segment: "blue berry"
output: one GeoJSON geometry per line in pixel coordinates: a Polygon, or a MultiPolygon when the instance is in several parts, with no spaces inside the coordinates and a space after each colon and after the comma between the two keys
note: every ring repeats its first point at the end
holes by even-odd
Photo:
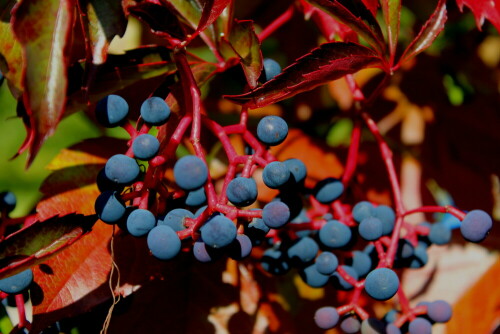
{"type": "Polygon", "coordinates": [[[419,317],[418,317],[409,323],[409,334],[431,334],[432,332],[432,324],[427,320],[423,318],[419,317]]]}
{"type": "Polygon", "coordinates": [[[176,232],[184,230],[186,228],[184,224],[186,218],[194,218],[194,214],[187,210],[182,208],[178,208],[170,211],[166,214],[164,218],[158,221],[158,225],[166,225],[172,228],[176,232]]]}
{"type": "Polygon", "coordinates": [[[308,237],[304,237],[299,239],[289,248],[288,247],[287,253],[288,257],[292,260],[297,260],[302,263],[307,263],[313,260],[316,256],[319,250],[318,244],[312,238],[308,237]]]}
{"type": "Polygon", "coordinates": [[[33,273],[31,269],[26,269],[26,270],[8,277],[0,280],[0,291],[10,294],[17,294],[29,287],[33,280],[33,273]]]}
{"type": "Polygon", "coordinates": [[[265,251],[261,259],[261,264],[263,269],[268,272],[275,275],[281,275],[287,273],[290,269],[290,265],[285,257],[281,251],[270,248],[265,251]]]}
{"type": "Polygon", "coordinates": [[[288,159],[282,162],[289,170],[291,174],[290,178],[294,183],[298,184],[302,183],[305,179],[307,174],[307,170],[305,165],[301,160],[292,158],[293,159],[288,159]]]}
{"type": "Polygon", "coordinates": [[[181,247],[181,242],[178,236],[174,230],[170,227],[165,225],[158,225],[152,229],[148,234],[147,239],[147,244],[152,254],[157,258],[162,260],[166,260],[171,259],[177,255],[180,251],[181,247]]]}
{"type": "Polygon", "coordinates": [[[208,220],[200,229],[201,233],[201,237],[204,242],[209,246],[213,248],[219,248],[224,247],[230,244],[236,238],[237,234],[237,230],[235,224],[231,220],[226,217],[222,215],[217,215],[208,220]]]}
{"type": "Polygon", "coordinates": [[[367,275],[365,283],[365,291],[374,299],[382,301],[387,300],[391,298],[395,295],[398,290],[399,286],[399,279],[397,275],[393,270],[386,268],[379,268],[372,271],[367,275]]]}
{"type": "Polygon", "coordinates": [[[314,320],[317,326],[321,328],[322,329],[330,329],[336,326],[339,320],[339,316],[338,312],[335,307],[331,307],[327,306],[329,307],[323,307],[318,309],[315,313],[314,320]]]}
{"type": "Polygon", "coordinates": [[[284,163],[278,161],[274,161],[265,166],[264,170],[262,175],[264,184],[268,187],[272,189],[277,189],[281,187],[286,184],[290,177],[290,171],[284,163]]]}
{"type": "Polygon", "coordinates": [[[340,325],[341,330],[345,333],[349,334],[353,334],[359,332],[361,328],[361,324],[359,320],[355,315],[345,317],[341,322],[340,325]]]}
{"type": "Polygon", "coordinates": [[[208,178],[208,169],[204,161],[197,157],[193,155],[189,155],[183,157],[176,162],[174,166],[174,177],[179,187],[185,190],[192,190],[200,188],[204,185],[208,178]]]}
{"type": "Polygon", "coordinates": [[[272,79],[281,72],[281,66],[274,60],[270,58],[265,58],[263,61],[263,70],[265,77],[265,81],[268,81],[272,79]]]}
{"type": "Polygon", "coordinates": [[[381,221],[377,218],[373,217],[368,217],[363,219],[359,225],[358,230],[361,237],[367,241],[371,241],[379,239],[383,233],[383,225],[381,221]]]}
{"type": "Polygon", "coordinates": [[[285,225],[289,221],[290,217],[290,209],[285,203],[277,201],[269,203],[265,205],[262,211],[262,220],[268,227],[276,229],[281,227],[285,225]]]}
{"type": "Polygon", "coordinates": [[[347,245],[351,239],[352,235],[351,230],[347,226],[340,222],[336,220],[332,220],[327,222],[324,226],[322,226],[319,232],[319,238],[322,244],[328,247],[333,248],[339,248],[347,245]]]}
{"type": "Polygon", "coordinates": [[[257,136],[261,142],[270,146],[274,146],[279,144],[284,141],[288,134],[288,126],[284,119],[278,116],[266,116],[260,120],[257,127],[257,136]]]}
{"type": "Polygon", "coordinates": [[[425,243],[421,242],[419,242],[417,247],[414,248],[414,253],[409,265],[410,268],[414,268],[415,269],[420,268],[426,265],[428,261],[427,247],[426,247],[425,243]]]}
{"type": "Polygon", "coordinates": [[[352,211],[352,215],[354,220],[359,223],[364,219],[373,216],[374,211],[374,207],[373,206],[370,202],[366,201],[362,201],[358,203],[353,207],[352,211]]]}
{"type": "Polygon", "coordinates": [[[267,226],[262,219],[258,218],[254,218],[247,226],[245,233],[249,236],[254,243],[254,244],[258,244],[265,236],[270,230],[270,227],[267,226]]]}
{"type": "Polygon", "coordinates": [[[105,191],[98,196],[95,203],[95,211],[98,216],[102,221],[106,223],[111,224],[115,223],[123,217],[126,211],[126,209],[122,202],[116,197],[117,192],[109,191],[105,191]]]}
{"type": "Polygon", "coordinates": [[[391,323],[387,325],[385,331],[386,329],[386,334],[401,334],[401,332],[400,328],[391,323]]]}
{"type": "Polygon", "coordinates": [[[251,252],[252,248],[252,243],[249,237],[244,234],[238,234],[235,239],[229,246],[229,248],[228,253],[230,257],[236,260],[240,260],[249,256],[251,252]]]}
{"type": "Polygon", "coordinates": [[[343,192],[344,188],[343,183],[339,179],[333,178],[327,178],[327,179],[320,181],[316,186],[313,192],[315,197],[320,203],[324,204],[328,204],[332,202],[341,196],[343,192]]]}
{"type": "Polygon", "coordinates": [[[109,190],[117,191],[120,192],[122,191],[124,186],[116,183],[108,178],[105,173],[105,168],[102,168],[99,172],[97,176],[96,181],[99,191],[102,192],[109,190]]]}
{"type": "Polygon", "coordinates": [[[367,318],[361,322],[361,334],[380,334],[385,333],[385,323],[375,318],[367,318]]]}
{"type": "Polygon", "coordinates": [[[196,207],[202,205],[206,203],[206,196],[205,189],[202,187],[197,189],[189,191],[185,200],[185,204],[188,206],[196,207]]]}
{"type": "Polygon", "coordinates": [[[156,219],[154,215],[149,210],[141,209],[137,209],[132,211],[127,218],[127,229],[132,236],[139,237],[145,235],[154,227],[156,223],[156,219]]]}
{"type": "Polygon", "coordinates": [[[124,123],[129,111],[129,107],[127,102],[121,97],[117,95],[109,95],[102,99],[97,103],[95,111],[96,117],[99,123],[104,126],[109,128],[118,126],[124,123]]]}
{"type": "Polygon", "coordinates": [[[354,251],[353,254],[352,258],[348,259],[347,258],[346,264],[352,266],[352,267],[357,273],[359,278],[360,277],[364,277],[371,270],[372,266],[372,261],[370,257],[367,253],[360,251],[354,251]]]}
{"type": "Polygon", "coordinates": [[[399,314],[397,310],[393,309],[392,309],[385,314],[383,318],[384,322],[388,323],[392,323],[396,321],[399,314]]]}
{"type": "Polygon", "coordinates": [[[110,158],[106,163],[105,168],[105,176],[110,180],[116,183],[124,185],[132,183],[138,176],[140,172],[139,167],[137,163],[134,159],[122,154],[116,154],[110,158]]]}
{"type": "Polygon", "coordinates": [[[450,304],[443,300],[438,300],[429,304],[427,309],[427,313],[430,319],[433,321],[440,323],[444,323],[449,321],[452,315],[452,309],[450,305],[450,304]]]}
{"type": "Polygon", "coordinates": [[[137,136],[134,140],[132,144],[132,148],[134,155],[137,159],[146,160],[153,158],[157,154],[159,150],[160,144],[157,138],[149,134],[144,134],[137,136]]]}
{"type": "Polygon", "coordinates": [[[314,264],[312,264],[302,270],[300,274],[304,282],[311,287],[317,288],[325,286],[328,282],[330,277],[331,276],[322,274],[319,272],[314,264]]]}
{"type": "Polygon", "coordinates": [[[162,98],[158,97],[152,97],[145,100],[141,106],[140,112],[142,117],[145,122],[149,124],[158,126],[163,124],[167,122],[170,116],[171,110],[167,104],[162,98]]]}
{"type": "Polygon", "coordinates": [[[9,191],[4,191],[6,192],[0,192],[0,213],[5,210],[8,213],[12,211],[15,207],[17,202],[16,197],[14,193],[9,191]]]}
{"type": "MultiPolygon", "coordinates": [[[[345,280],[338,272],[334,272],[331,277],[332,277],[333,284],[337,289],[342,290],[349,290],[353,289],[353,285],[352,285],[345,280]]],[[[353,278],[357,281],[359,277],[358,276],[356,272],[352,267],[344,265],[340,266],[349,276],[353,278]]]]}
{"type": "Polygon", "coordinates": [[[379,219],[382,223],[382,227],[383,227],[382,231],[383,235],[387,235],[391,234],[394,228],[395,222],[396,217],[394,211],[391,207],[384,205],[380,205],[374,208],[373,209],[373,216],[379,219]]]}
{"type": "Polygon", "coordinates": [[[315,263],[317,269],[319,273],[326,275],[331,275],[337,269],[338,265],[338,260],[335,254],[334,254],[330,252],[327,251],[323,252],[316,258],[315,263]]]}
{"type": "Polygon", "coordinates": [[[438,245],[443,245],[449,243],[451,239],[452,234],[450,229],[443,223],[436,223],[431,226],[430,231],[428,237],[431,242],[438,245]]]}
{"type": "Polygon", "coordinates": [[[462,236],[467,240],[474,243],[480,242],[485,239],[492,227],[492,220],[490,216],[485,212],[481,210],[473,210],[468,212],[462,222],[460,229],[462,236]]]}
{"type": "Polygon", "coordinates": [[[251,204],[256,201],[257,195],[257,186],[255,180],[251,178],[237,177],[232,180],[229,183],[226,190],[226,194],[229,201],[236,206],[242,207],[247,206],[251,204]]]}

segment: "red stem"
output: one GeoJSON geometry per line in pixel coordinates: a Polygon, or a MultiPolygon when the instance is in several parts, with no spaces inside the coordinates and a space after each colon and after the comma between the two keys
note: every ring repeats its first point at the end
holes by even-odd
{"type": "Polygon", "coordinates": [[[274,32],[291,19],[295,10],[295,6],[292,4],[287,10],[278,17],[261,32],[258,36],[258,37],[261,42],[271,35],[274,32]]]}

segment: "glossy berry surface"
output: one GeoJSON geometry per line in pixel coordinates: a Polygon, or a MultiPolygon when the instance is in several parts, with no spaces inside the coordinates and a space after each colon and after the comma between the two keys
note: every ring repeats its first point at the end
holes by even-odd
{"type": "Polygon", "coordinates": [[[105,174],[108,179],[118,184],[129,184],[136,180],[140,172],[139,167],[137,163],[134,159],[122,154],[116,154],[110,158],[106,163],[105,168],[105,174]]]}
{"type": "Polygon", "coordinates": [[[274,60],[270,58],[265,58],[263,61],[263,70],[265,78],[265,81],[268,81],[272,79],[281,72],[281,66],[274,60]]]}
{"type": "Polygon", "coordinates": [[[318,271],[319,272],[325,275],[330,275],[337,269],[338,265],[338,259],[335,254],[334,254],[330,252],[323,252],[316,258],[315,263],[316,267],[318,271]]]}
{"type": "Polygon", "coordinates": [[[273,189],[277,189],[281,187],[286,184],[290,177],[290,171],[284,163],[277,161],[273,161],[265,166],[262,176],[264,184],[268,187],[273,189]]]}
{"type": "Polygon", "coordinates": [[[176,162],[174,166],[174,177],[176,182],[178,186],[185,190],[192,190],[200,188],[204,185],[208,178],[208,169],[205,163],[199,158],[193,155],[189,155],[183,157],[176,162]]]}
{"type": "Polygon", "coordinates": [[[145,122],[149,124],[158,126],[163,124],[167,122],[170,116],[171,112],[170,108],[166,102],[162,98],[158,97],[150,97],[143,102],[141,106],[140,111],[141,116],[145,122]]]}
{"type": "Polygon", "coordinates": [[[268,227],[273,228],[279,228],[285,225],[289,221],[290,217],[290,209],[285,203],[277,201],[269,203],[265,205],[262,211],[262,220],[268,227]]]}
{"type": "Polygon", "coordinates": [[[397,275],[393,270],[386,268],[379,268],[372,271],[367,275],[365,283],[365,291],[373,298],[377,300],[387,300],[393,297],[396,293],[399,287],[399,279],[397,275]]]}
{"type": "Polygon", "coordinates": [[[109,95],[102,99],[97,103],[95,111],[96,117],[100,124],[104,126],[109,128],[118,126],[124,123],[128,114],[129,110],[129,106],[125,99],[120,96],[116,95],[109,95]]]}
{"type": "Polygon", "coordinates": [[[209,246],[215,248],[220,248],[224,247],[228,245],[235,240],[237,234],[237,230],[235,224],[229,219],[222,215],[218,215],[213,217],[209,220],[200,228],[202,240],[209,246]]]}
{"type": "Polygon", "coordinates": [[[284,119],[278,116],[266,116],[259,121],[257,128],[257,136],[261,142],[270,146],[274,146],[279,144],[284,141],[288,134],[288,126],[284,119]]]}
{"type": "Polygon", "coordinates": [[[256,201],[257,195],[257,185],[254,179],[250,178],[241,177],[237,177],[232,180],[229,183],[226,190],[226,194],[230,202],[236,206],[241,206],[239,207],[247,206],[251,204],[256,201]]]}
{"type": "Polygon", "coordinates": [[[134,155],[137,159],[146,160],[153,158],[157,154],[159,150],[160,144],[157,138],[149,134],[142,134],[135,138],[132,144],[132,148],[134,155]]]}
{"type": "Polygon", "coordinates": [[[348,244],[351,239],[352,235],[351,230],[347,226],[336,220],[331,220],[326,223],[319,231],[319,238],[322,244],[328,247],[333,248],[339,248],[344,246],[348,244]]]}

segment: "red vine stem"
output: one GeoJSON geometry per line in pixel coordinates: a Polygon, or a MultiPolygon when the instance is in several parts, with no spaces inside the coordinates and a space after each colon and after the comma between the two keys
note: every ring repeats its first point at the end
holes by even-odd
{"type": "Polygon", "coordinates": [[[258,37],[261,42],[271,35],[274,32],[291,19],[295,10],[295,6],[291,5],[287,10],[278,17],[261,32],[258,36],[258,37]]]}

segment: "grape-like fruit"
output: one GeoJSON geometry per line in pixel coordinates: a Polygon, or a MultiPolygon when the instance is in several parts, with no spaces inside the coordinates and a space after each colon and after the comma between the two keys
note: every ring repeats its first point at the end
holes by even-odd
{"type": "Polygon", "coordinates": [[[265,78],[265,81],[268,81],[272,79],[281,72],[281,66],[274,60],[270,58],[265,58],[263,61],[263,70],[265,78]]]}
{"type": "Polygon", "coordinates": [[[265,166],[262,176],[264,184],[268,187],[272,189],[277,189],[281,187],[286,184],[290,177],[290,171],[284,163],[277,161],[273,161],[265,166]]]}
{"type": "Polygon", "coordinates": [[[95,211],[99,218],[104,222],[110,224],[116,223],[120,218],[122,218],[126,211],[126,209],[122,202],[116,197],[117,192],[111,191],[105,191],[98,196],[95,203],[95,211]]]}
{"type": "Polygon", "coordinates": [[[281,227],[285,225],[289,221],[290,217],[290,209],[285,203],[277,201],[269,203],[265,205],[262,211],[262,220],[268,227],[276,229],[281,227]]]}
{"type": "Polygon", "coordinates": [[[156,219],[153,213],[148,210],[142,209],[137,209],[132,211],[127,218],[127,229],[131,235],[138,237],[145,235],[154,227],[156,223],[156,219]]]}
{"type": "Polygon", "coordinates": [[[4,210],[8,213],[12,211],[15,207],[17,202],[16,197],[14,193],[9,191],[4,191],[6,192],[0,192],[0,213],[4,211],[4,210]]]}
{"type": "Polygon", "coordinates": [[[485,212],[481,210],[473,210],[468,212],[462,222],[460,229],[462,235],[467,241],[478,243],[485,239],[492,227],[492,220],[490,216],[485,212]]]}
{"type": "Polygon", "coordinates": [[[366,201],[362,201],[360,202],[359,202],[355,205],[354,206],[352,210],[352,215],[354,220],[359,223],[364,219],[373,216],[374,211],[374,207],[373,206],[370,202],[366,201]]]}
{"type": "Polygon", "coordinates": [[[349,334],[353,334],[359,332],[361,328],[361,324],[359,320],[355,315],[345,317],[341,322],[340,325],[341,330],[345,333],[349,334]]]}
{"type": "Polygon", "coordinates": [[[304,282],[311,287],[317,288],[325,286],[328,283],[330,276],[322,274],[319,272],[314,264],[312,264],[302,270],[300,274],[304,282]]]}
{"type": "Polygon", "coordinates": [[[144,134],[137,136],[134,140],[132,144],[132,149],[135,157],[142,160],[148,160],[152,158],[157,154],[159,150],[160,144],[157,138],[149,134],[144,134]]]}
{"type": "Polygon", "coordinates": [[[98,173],[96,180],[97,185],[100,192],[108,191],[109,190],[120,192],[123,190],[124,186],[116,183],[108,178],[105,173],[105,168],[102,168],[98,173]]]}
{"type": "Polygon", "coordinates": [[[31,269],[26,269],[26,270],[8,277],[0,280],[0,291],[10,294],[17,294],[29,287],[33,280],[33,273],[31,269]]]}
{"type": "Polygon", "coordinates": [[[358,276],[359,277],[363,277],[368,273],[369,273],[372,267],[372,261],[370,257],[367,253],[360,251],[354,251],[352,257],[348,259],[347,259],[345,263],[350,266],[357,272],[358,276]]]}
{"type": "Polygon", "coordinates": [[[295,184],[299,184],[303,182],[305,179],[307,174],[307,170],[305,165],[302,161],[298,159],[292,158],[293,159],[288,159],[284,161],[283,162],[290,172],[291,173],[290,178],[295,184]]]}
{"type": "Polygon", "coordinates": [[[196,241],[193,245],[193,254],[195,258],[199,261],[204,263],[211,262],[219,258],[223,255],[223,251],[220,249],[212,248],[208,246],[202,241],[196,241]]]}
{"type": "Polygon", "coordinates": [[[431,334],[432,332],[432,325],[428,320],[421,317],[418,317],[409,323],[409,334],[431,334]]]}
{"type": "Polygon", "coordinates": [[[375,318],[367,318],[361,322],[361,334],[385,334],[385,323],[375,318]]]}
{"type": "Polygon", "coordinates": [[[385,331],[386,329],[386,334],[401,334],[401,329],[400,331],[399,327],[398,327],[391,323],[387,325],[385,331]]]}
{"type": "Polygon", "coordinates": [[[96,117],[99,123],[104,126],[109,128],[118,126],[124,123],[128,114],[129,110],[129,106],[125,99],[117,95],[109,95],[102,99],[97,103],[95,111],[96,117]]]}
{"type": "Polygon", "coordinates": [[[138,176],[140,172],[139,167],[137,163],[134,159],[122,154],[117,154],[111,157],[110,157],[105,166],[105,173],[106,177],[116,183],[123,185],[132,183],[138,176]]]}
{"type": "Polygon", "coordinates": [[[208,178],[208,169],[205,163],[199,158],[193,155],[189,155],[183,157],[176,162],[174,166],[174,176],[175,180],[179,187],[185,190],[192,190],[200,188],[204,185],[208,178]]]}
{"type": "Polygon", "coordinates": [[[179,252],[181,248],[181,242],[178,236],[174,230],[170,227],[165,225],[158,225],[152,229],[148,234],[147,239],[147,244],[152,254],[157,258],[162,260],[166,260],[171,259],[176,256],[179,252]]]}
{"type": "Polygon", "coordinates": [[[344,246],[348,244],[351,239],[352,235],[351,230],[347,226],[340,222],[336,220],[329,220],[319,231],[319,238],[322,244],[328,247],[333,248],[339,248],[344,246]]]}
{"type": "Polygon", "coordinates": [[[428,257],[426,244],[422,242],[419,242],[417,246],[417,247],[414,248],[414,252],[413,256],[409,265],[410,268],[420,268],[426,265],[428,261],[428,257]]]}
{"type": "MultiPolygon", "coordinates": [[[[332,277],[333,284],[337,289],[342,290],[349,290],[353,289],[353,285],[352,285],[343,278],[338,272],[334,272],[331,277],[332,277]]],[[[356,272],[352,267],[344,265],[340,266],[349,276],[353,278],[357,281],[359,277],[358,276],[356,272]]]]}
{"type": "Polygon", "coordinates": [[[316,256],[319,250],[318,244],[312,238],[308,237],[304,237],[299,239],[287,250],[287,255],[292,261],[297,259],[299,263],[307,263],[313,260],[316,256]]]}
{"type": "Polygon", "coordinates": [[[266,116],[260,120],[257,127],[257,136],[261,142],[270,146],[274,146],[279,144],[284,141],[284,140],[288,134],[288,126],[284,119],[278,116],[266,116]]]}
{"type": "Polygon", "coordinates": [[[185,200],[185,204],[188,206],[196,207],[205,204],[206,200],[206,195],[205,191],[203,187],[197,189],[189,191],[185,200]]]}
{"type": "Polygon", "coordinates": [[[149,124],[158,126],[163,124],[167,122],[170,116],[171,111],[168,105],[162,98],[158,97],[152,97],[147,99],[142,103],[140,111],[142,117],[145,122],[149,124]]]}
{"type": "Polygon", "coordinates": [[[323,252],[316,258],[315,263],[317,270],[322,274],[326,275],[330,275],[337,269],[338,265],[338,259],[335,254],[327,251],[323,252]]]}
{"type": "Polygon", "coordinates": [[[226,194],[229,201],[236,206],[240,207],[247,206],[251,204],[256,201],[257,195],[257,184],[253,178],[237,177],[232,180],[229,183],[226,190],[226,194]]]}
{"type": "Polygon", "coordinates": [[[443,300],[438,300],[428,304],[427,313],[430,319],[436,322],[442,323],[447,322],[449,321],[452,315],[452,309],[450,305],[450,304],[443,300]]]}
{"type": "Polygon", "coordinates": [[[204,242],[209,246],[215,248],[219,248],[224,247],[230,244],[236,238],[237,234],[237,230],[235,224],[228,218],[222,215],[217,215],[208,220],[200,229],[201,233],[201,237],[204,242]]]}
{"type": "Polygon", "coordinates": [[[333,178],[328,178],[319,182],[316,186],[313,192],[315,197],[319,202],[324,204],[328,204],[332,202],[341,196],[344,190],[343,183],[339,179],[333,178]]]}
{"type": "Polygon", "coordinates": [[[367,275],[365,283],[365,291],[374,299],[382,301],[387,300],[393,297],[396,293],[399,287],[399,279],[397,275],[393,270],[386,268],[379,268],[372,271],[367,275]]]}
{"type": "Polygon", "coordinates": [[[377,218],[373,217],[367,217],[361,221],[358,228],[359,234],[363,239],[370,241],[377,240],[382,236],[383,232],[383,225],[381,221],[377,218]]]}
{"type": "Polygon", "coordinates": [[[261,259],[261,264],[263,269],[268,272],[275,275],[282,275],[286,273],[290,270],[290,266],[282,251],[270,248],[265,251],[261,259]]]}
{"type": "Polygon", "coordinates": [[[229,246],[229,248],[228,253],[230,257],[236,260],[240,260],[250,255],[252,248],[252,243],[249,237],[244,234],[238,234],[235,239],[229,246]]]}
{"type": "Polygon", "coordinates": [[[182,208],[178,208],[170,211],[166,214],[164,218],[158,221],[158,225],[166,225],[171,227],[176,232],[184,230],[186,228],[184,224],[186,218],[194,218],[194,214],[187,210],[182,208]]]}
{"type": "Polygon", "coordinates": [[[448,243],[451,239],[451,230],[443,223],[436,223],[431,226],[430,231],[428,237],[431,242],[438,245],[443,245],[448,243]]]}
{"type": "Polygon", "coordinates": [[[318,309],[315,313],[314,320],[317,326],[321,328],[322,329],[330,329],[336,326],[339,320],[339,315],[335,307],[326,306],[328,307],[323,307],[318,309]]]}
{"type": "Polygon", "coordinates": [[[374,208],[373,209],[373,216],[379,219],[382,223],[383,227],[383,232],[382,230],[383,235],[387,235],[390,234],[393,230],[395,223],[396,216],[395,215],[394,211],[391,207],[384,205],[380,205],[374,208]]]}

